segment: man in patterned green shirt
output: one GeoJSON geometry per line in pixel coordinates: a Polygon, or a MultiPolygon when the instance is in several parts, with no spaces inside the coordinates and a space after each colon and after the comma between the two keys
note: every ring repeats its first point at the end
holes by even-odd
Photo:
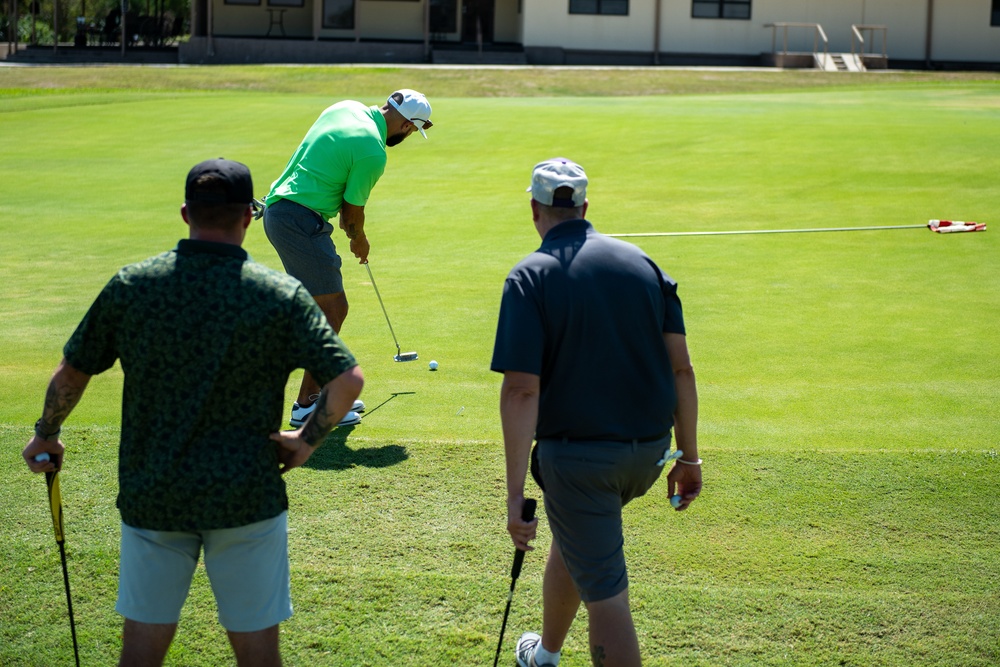
{"type": "Polygon", "coordinates": [[[182,216],[191,231],[173,250],[121,269],[106,285],[64,348],[64,357],[49,383],[43,414],[22,454],[33,472],[51,472],[62,468],[64,447],[59,440],[60,426],[80,399],[91,376],[103,372],[120,359],[124,375],[118,506],[123,520],[118,610],[125,618],[121,664],[163,664],[202,548],[219,612],[240,665],[280,664],[277,625],[291,615],[287,542],[287,496],[282,474],[304,463],[353,404],[364,384],[361,370],[300,281],[251,261],[241,246],[252,217],[253,188],[249,169],[239,163],[221,159],[199,163],[188,173],[182,216]],[[285,385],[292,370],[305,367],[322,387],[317,409],[299,430],[280,433],[285,385]],[[47,451],[52,461],[36,462],[34,456],[47,451]]]}

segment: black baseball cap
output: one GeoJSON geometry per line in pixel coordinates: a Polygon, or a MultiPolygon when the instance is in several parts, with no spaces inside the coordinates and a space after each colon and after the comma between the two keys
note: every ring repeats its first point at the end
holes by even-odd
{"type": "Polygon", "coordinates": [[[249,168],[242,163],[221,158],[204,161],[194,166],[188,173],[185,190],[185,200],[189,202],[199,202],[213,204],[224,204],[229,203],[250,204],[253,199],[253,185],[249,168]]]}

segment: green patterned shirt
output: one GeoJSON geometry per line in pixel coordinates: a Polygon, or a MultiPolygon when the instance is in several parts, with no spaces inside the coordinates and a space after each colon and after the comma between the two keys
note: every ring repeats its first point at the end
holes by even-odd
{"type": "Polygon", "coordinates": [[[286,384],[292,370],[306,368],[321,386],[357,364],[331,327],[313,299],[297,280],[253,262],[240,246],[182,239],[176,249],[121,269],[106,285],[64,348],[67,363],[91,376],[108,369],[119,359],[125,375],[119,455],[119,508],[123,521],[130,526],[154,530],[189,531],[235,527],[271,518],[288,509],[288,502],[274,443],[268,436],[281,428],[286,384]]]}

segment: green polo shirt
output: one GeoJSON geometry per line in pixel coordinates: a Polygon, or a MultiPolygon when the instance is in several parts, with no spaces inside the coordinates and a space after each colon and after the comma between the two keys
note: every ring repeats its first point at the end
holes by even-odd
{"type": "Polygon", "coordinates": [[[326,220],[336,216],[344,201],[356,206],[365,206],[372,190],[385,169],[387,127],[379,107],[369,107],[354,101],[342,101],[326,109],[311,127],[279,178],[273,184],[264,202],[270,204],[281,198],[288,199],[317,212],[326,220]]]}
{"type": "Polygon", "coordinates": [[[282,427],[286,383],[292,370],[306,367],[321,386],[357,364],[330,326],[315,302],[297,280],[251,261],[244,250],[237,245],[181,240],[176,249],[123,268],[105,286],[63,350],[68,364],[91,376],[108,369],[120,358],[124,377],[117,502],[123,522],[134,527],[158,530],[189,531],[235,527],[271,518],[288,509],[288,502],[274,443],[268,436],[282,427]]]}

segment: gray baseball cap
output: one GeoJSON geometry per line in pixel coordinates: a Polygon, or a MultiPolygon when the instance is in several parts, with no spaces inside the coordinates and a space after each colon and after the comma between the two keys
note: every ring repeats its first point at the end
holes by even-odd
{"type": "Polygon", "coordinates": [[[533,199],[546,206],[576,208],[583,206],[586,200],[586,189],[588,182],[586,174],[581,166],[565,158],[553,158],[537,164],[533,169],[531,185],[527,190],[531,193],[533,199]],[[555,191],[562,187],[572,188],[572,198],[555,198],[555,191]]]}

